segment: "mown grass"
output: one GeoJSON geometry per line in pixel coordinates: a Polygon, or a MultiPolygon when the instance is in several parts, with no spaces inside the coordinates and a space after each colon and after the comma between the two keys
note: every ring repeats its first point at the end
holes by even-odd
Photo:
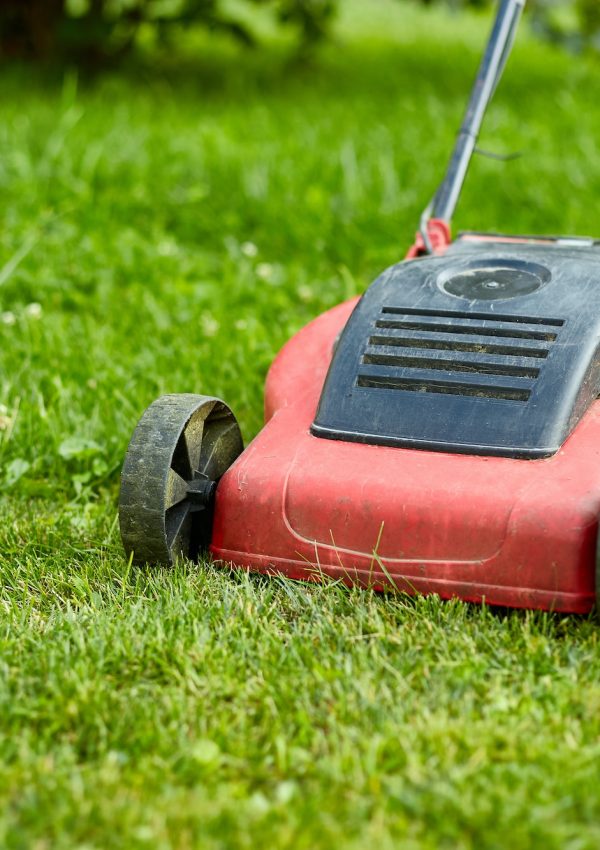
{"type": "MultiPolygon", "coordinates": [[[[203,565],[151,571],[131,570],[121,555],[116,524],[118,470],[131,431],[143,408],[162,392],[193,391],[223,396],[238,414],[247,440],[260,428],[263,378],[276,350],[303,322],[365,286],[381,268],[397,260],[411,240],[418,214],[436,185],[463,108],[484,30],[480,21],[411,11],[385,3],[348,5],[335,40],[308,66],[290,66],[279,46],[249,55],[220,42],[204,44],[203,59],[145,65],[91,84],[17,68],[5,70],[0,141],[2,224],[0,231],[0,573],[0,846],[11,848],[442,847],[597,848],[600,838],[600,660],[595,619],[490,611],[465,605],[244,577],[203,565]]],[[[524,150],[524,158],[506,165],[478,159],[461,206],[458,226],[528,232],[596,232],[600,174],[597,66],[524,39],[520,43],[486,126],[482,145],[498,151],[524,150]]]]}

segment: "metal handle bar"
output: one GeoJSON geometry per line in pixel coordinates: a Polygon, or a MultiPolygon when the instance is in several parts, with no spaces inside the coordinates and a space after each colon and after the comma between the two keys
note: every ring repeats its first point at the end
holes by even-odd
{"type": "Polygon", "coordinates": [[[444,179],[423,218],[428,219],[430,215],[449,223],[454,213],[476,145],[478,137],[486,110],[497,86],[511,51],[517,28],[526,0],[501,0],[496,17],[471,95],[466,112],[444,179]]]}

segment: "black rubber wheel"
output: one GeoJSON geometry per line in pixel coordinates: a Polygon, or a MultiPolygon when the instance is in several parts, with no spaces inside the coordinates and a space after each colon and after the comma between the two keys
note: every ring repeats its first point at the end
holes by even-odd
{"type": "Polygon", "coordinates": [[[191,394],[163,395],[147,408],[135,430],[126,454],[122,471],[119,505],[119,516],[121,535],[126,554],[137,564],[152,563],[171,564],[180,557],[196,559],[210,544],[216,483],[243,449],[241,433],[234,415],[225,403],[215,398],[191,394]]]}

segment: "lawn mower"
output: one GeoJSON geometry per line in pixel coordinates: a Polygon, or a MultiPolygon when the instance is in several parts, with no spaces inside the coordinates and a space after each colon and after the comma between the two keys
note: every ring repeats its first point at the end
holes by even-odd
{"type": "Polygon", "coordinates": [[[244,451],[236,418],[222,399],[190,394],[162,396],[147,409],[134,432],[124,463],[120,496],[120,526],[125,552],[137,563],[172,563],[181,556],[196,558],[207,552],[216,562],[295,579],[321,580],[325,576],[382,590],[389,588],[504,606],[585,613],[595,605],[599,576],[597,546],[600,505],[600,378],[598,356],[600,333],[600,242],[593,239],[508,236],[469,232],[451,240],[450,223],[476,144],[483,117],[509,55],[525,0],[500,0],[492,30],[444,180],[423,215],[415,243],[405,260],[384,271],[363,295],[321,314],[287,343],[273,362],[265,384],[265,427],[244,451]]]}

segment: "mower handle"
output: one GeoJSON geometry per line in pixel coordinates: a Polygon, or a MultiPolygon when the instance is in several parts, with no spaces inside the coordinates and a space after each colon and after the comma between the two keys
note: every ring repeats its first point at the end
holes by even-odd
{"type": "Polygon", "coordinates": [[[421,231],[425,245],[431,254],[427,225],[430,218],[440,219],[449,225],[455,210],[476,144],[485,113],[498,84],[511,51],[520,17],[525,5],[526,0],[501,0],[495,20],[470,98],[461,128],[443,180],[432,201],[424,213],[421,222],[421,231]]]}

